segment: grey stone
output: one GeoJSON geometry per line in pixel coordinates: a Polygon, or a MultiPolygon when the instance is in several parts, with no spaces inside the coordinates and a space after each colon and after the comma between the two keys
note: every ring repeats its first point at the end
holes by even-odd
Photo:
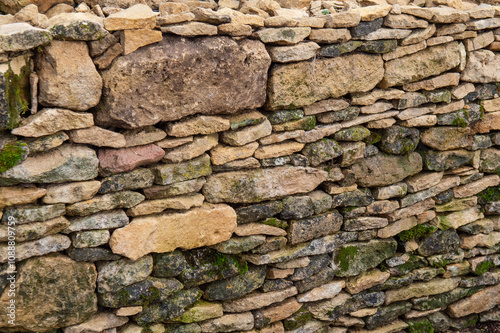
{"type": "Polygon", "coordinates": [[[358,206],[366,206],[373,202],[374,200],[373,196],[368,188],[360,188],[353,191],[341,193],[333,196],[333,202],[332,207],[345,207],[345,206],[349,207],[358,206]]]}
{"type": "Polygon", "coordinates": [[[101,306],[112,308],[118,308],[122,307],[147,305],[153,303],[157,303],[165,300],[174,293],[182,289],[183,285],[178,281],[174,279],[163,279],[150,277],[142,281],[138,282],[124,287],[115,292],[104,292],[98,294],[98,301],[101,306]]]}
{"type": "Polygon", "coordinates": [[[155,186],[148,188],[142,189],[147,199],[159,199],[181,195],[183,194],[199,192],[206,181],[204,177],[199,177],[201,178],[197,178],[185,181],[178,182],[170,185],[160,186],[155,186]]]}
{"type": "Polygon", "coordinates": [[[374,329],[386,325],[390,324],[392,322],[400,316],[410,311],[411,307],[411,302],[398,302],[387,306],[378,308],[377,313],[373,315],[366,318],[365,322],[368,329],[374,329]]]}
{"type": "Polygon", "coordinates": [[[363,43],[364,42],[351,40],[343,43],[337,44],[333,44],[321,47],[321,48],[318,52],[320,56],[325,57],[337,57],[343,54],[352,52],[358,48],[359,46],[363,44],[363,43]]]}
{"type": "Polygon", "coordinates": [[[217,280],[229,278],[238,274],[243,271],[245,262],[237,256],[222,254],[212,249],[207,248],[203,248],[198,250],[193,250],[184,254],[187,264],[184,269],[178,277],[179,280],[187,287],[192,287],[217,280]]]}
{"type": "Polygon", "coordinates": [[[333,269],[327,266],[325,267],[315,274],[309,277],[299,281],[295,282],[295,286],[296,286],[299,293],[302,293],[312,289],[323,285],[331,281],[335,275],[335,273],[333,269]]]}
{"type": "Polygon", "coordinates": [[[173,164],[164,164],[151,168],[155,177],[155,184],[168,185],[179,182],[197,178],[209,175],[212,173],[209,156],[205,154],[205,155],[185,162],[173,164]]]}
{"type": "Polygon", "coordinates": [[[319,122],[326,123],[331,123],[350,120],[354,119],[359,115],[360,111],[360,107],[356,106],[351,106],[347,108],[339,111],[327,112],[319,114],[316,117],[319,122]]]}
{"type": "Polygon", "coordinates": [[[454,169],[467,164],[471,163],[475,153],[460,149],[457,150],[443,151],[424,150],[420,152],[422,156],[424,169],[434,171],[442,171],[450,169],[454,169]]]}
{"type": "Polygon", "coordinates": [[[104,38],[107,32],[103,26],[103,19],[94,15],[86,13],[66,13],[57,15],[49,19],[47,23],[48,29],[54,39],[63,40],[69,40],[76,41],[80,40],[85,41],[95,41],[104,38]]]}
{"type": "Polygon", "coordinates": [[[12,23],[10,24],[5,24],[0,27],[0,52],[13,52],[30,50],[39,46],[47,44],[51,41],[51,36],[48,30],[33,27],[27,23],[12,23]]]}
{"type": "Polygon", "coordinates": [[[272,280],[265,280],[265,281],[261,288],[261,291],[265,293],[275,291],[282,290],[290,287],[293,286],[293,282],[283,279],[276,279],[272,280]]]}
{"type": "Polygon", "coordinates": [[[154,260],[153,272],[152,274],[157,277],[174,277],[180,274],[187,267],[187,263],[181,251],[176,250],[172,252],[153,254],[153,262],[154,260]]]}
{"type": "Polygon", "coordinates": [[[10,207],[6,209],[2,217],[2,223],[5,224],[12,219],[16,220],[16,224],[21,224],[33,222],[41,222],[61,216],[65,214],[66,210],[64,204],[54,204],[56,205],[33,206],[24,206],[10,207]]]}
{"type": "Polygon", "coordinates": [[[250,262],[259,265],[282,262],[306,256],[322,254],[331,252],[338,248],[342,245],[357,238],[357,234],[354,232],[339,232],[339,233],[322,237],[307,243],[299,244],[286,249],[274,251],[261,255],[256,254],[254,255],[245,255],[244,258],[250,262]]]}
{"type": "Polygon", "coordinates": [[[445,231],[440,230],[422,240],[419,246],[418,253],[425,256],[428,256],[457,250],[460,245],[460,239],[455,230],[454,229],[444,230],[445,231]]]}
{"type": "Polygon", "coordinates": [[[388,53],[394,51],[397,47],[398,43],[397,40],[374,40],[372,41],[364,41],[357,49],[364,52],[376,54],[383,54],[388,53]]]}
{"type": "Polygon", "coordinates": [[[407,128],[395,125],[383,130],[381,134],[382,138],[381,139],[380,149],[385,152],[391,154],[402,155],[407,154],[413,152],[416,148],[419,142],[419,130],[414,128],[407,128]]]}
{"type": "Polygon", "coordinates": [[[112,261],[121,259],[122,257],[118,255],[114,254],[107,248],[96,247],[94,248],[78,248],[80,249],[73,248],[69,248],[67,251],[69,257],[76,261],[96,262],[97,261],[112,261]]]}
{"type": "Polygon", "coordinates": [[[29,157],[22,163],[0,174],[0,186],[6,186],[21,183],[57,183],[86,180],[92,179],[96,177],[98,172],[98,160],[94,150],[83,146],[63,145],[55,149],[29,157]]]}
{"type": "Polygon", "coordinates": [[[346,276],[355,276],[371,268],[374,268],[384,260],[393,256],[396,250],[397,244],[394,240],[373,240],[366,243],[353,243],[342,245],[339,249],[335,251],[333,261],[335,265],[335,271],[337,276],[345,277],[346,276]]]}
{"type": "Polygon", "coordinates": [[[133,190],[147,188],[152,186],[154,182],[154,176],[151,170],[139,168],[129,172],[117,174],[104,178],[98,193],[104,193],[120,191],[125,190],[133,190]]]}
{"type": "Polygon", "coordinates": [[[201,297],[202,291],[196,287],[191,289],[181,290],[171,297],[160,303],[156,303],[149,306],[140,313],[133,317],[138,324],[144,326],[150,324],[169,320],[180,316],[185,312],[185,308],[194,303],[201,297]]]}
{"type": "Polygon", "coordinates": [[[317,273],[321,270],[327,265],[331,262],[331,257],[327,254],[318,255],[309,257],[310,258],[310,262],[308,266],[295,269],[294,273],[289,277],[290,280],[295,281],[299,281],[307,278],[317,273]]]}
{"type": "Polygon", "coordinates": [[[211,301],[215,300],[222,301],[239,298],[259,288],[263,285],[266,274],[266,267],[250,265],[245,273],[223,280],[213,282],[209,284],[205,290],[204,298],[211,301]]]}
{"type": "Polygon", "coordinates": [[[384,18],[378,18],[372,21],[362,22],[361,22],[355,27],[351,28],[350,31],[353,38],[354,38],[366,35],[377,30],[382,27],[383,22],[384,18]]]}
{"type": "Polygon", "coordinates": [[[222,253],[227,254],[237,254],[250,251],[251,250],[266,242],[266,237],[262,235],[252,235],[254,236],[240,237],[234,237],[224,242],[214,245],[213,248],[222,253]]]}
{"type": "Polygon", "coordinates": [[[337,213],[328,213],[299,220],[294,220],[290,221],[290,227],[288,230],[288,236],[289,244],[297,244],[339,231],[342,224],[342,216],[337,213]]]}
{"type": "Polygon", "coordinates": [[[129,219],[123,210],[113,210],[111,211],[106,211],[87,216],[70,218],[69,220],[71,225],[62,232],[67,233],[78,231],[86,230],[107,229],[112,229],[122,227],[129,223],[129,219]]]}
{"type": "Polygon", "coordinates": [[[307,157],[309,161],[312,166],[316,166],[324,162],[331,160],[336,157],[340,156],[342,154],[342,150],[336,141],[326,138],[313,143],[309,143],[303,148],[302,153],[307,157]]]}
{"type": "Polygon", "coordinates": [[[287,197],[282,200],[283,209],[279,215],[280,219],[299,219],[308,217],[314,214],[314,208],[312,200],[309,196],[290,196],[292,197],[287,197]]]}
{"type": "Polygon", "coordinates": [[[99,272],[97,280],[97,287],[98,293],[111,292],[117,292],[122,288],[144,280],[150,275],[153,269],[153,257],[148,255],[134,261],[127,259],[123,259],[115,261],[107,262],[101,265],[98,270],[99,272]]]}
{"type": "Polygon", "coordinates": [[[268,202],[262,203],[241,207],[236,209],[237,217],[237,222],[240,224],[245,223],[254,222],[268,218],[278,214],[283,210],[283,203],[280,201],[272,201],[268,202]]]}

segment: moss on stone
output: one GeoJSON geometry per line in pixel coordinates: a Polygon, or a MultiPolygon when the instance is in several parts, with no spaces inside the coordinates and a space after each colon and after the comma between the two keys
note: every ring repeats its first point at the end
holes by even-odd
{"type": "Polygon", "coordinates": [[[421,224],[423,225],[418,225],[408,230],[403,231],[398,234],[399,239],[403,242],[407,242],[407,241],[424,237],[426,237],[438,230],[437,229],[436,227],[429,225],[421,224]]]}
{"type": "Polygon", "coordinates": [[[342,248],[341,248],[338,254],[335,258],[335,262],[339,268],[343,271],[347,271],[349,268],[350,261],[354,259],[354,258],[358,252],[358,247],[356,246],[347,246],[342,248]]]}
{"type": "Polygon", "coordinates": [[[482,275],[488,271],[494,265],[490,260],[486,260],[477,265],[476,269],[473,272],[474,274],[478,276],[482,275]]]}
{"type": "Polygon", "coordinates": [[[286,221],[278,219],[274,217],[271,217],[260,222],[260,223],[275,227],[279,228],[284,229],[288,227],[288,223],[286,221]]]}
{"type": "Polygon", "coordinates": [[[23,156],[26,152],[24,147],[26,147],[26,143],[18,141],[14,143],[7,143],[1,151],[0,149],[0,173],[2,173],[18,164],[23,160],[23,156]]]}
{"type": "Polygon", "coordinates": [[[29,109],[30,91],[29,79],[30,73],[29,65],[23,66],[20,70],[20,74],[15,74],[9,64],[9,69],[4,73],[6,84],[5,90],[8,112],[8,128],[12,129],[18,126],[21,120],[20,115],[24,114],[29,109]]]}
{"type": "Polygon", "coordinates": [[[406,330],[406,332],[411,333],[434,333],[434,330],[432,325],[428,320],[424,319],[425,320],[408,322],[408,326],[406,330]]]}
{"type": "Polygon", "coordinates": [[[495,186],[497,187],[490,187],[477,194],[480,203],[484,204],[490,202],[495,201],[499,201],[500,199],[500,186],[495,186]]]}

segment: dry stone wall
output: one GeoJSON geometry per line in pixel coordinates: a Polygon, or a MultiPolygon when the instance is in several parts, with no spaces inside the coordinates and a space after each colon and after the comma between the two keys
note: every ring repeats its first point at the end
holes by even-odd
{"type": "Polygon", "coordinates": [[[192,1],[139,4],[93,0],[74,7],[56,0],[31,2],[2,1],[0,21],[0,169],[0,331],[81,333],[198,332],[434,332],[459,331],[478,322],[500,321],[500,92],[500,6],[448,3],[463,8],[419,6],[402,2],[352,8],[328,1],[250,1],[242,6],[236,1],[205,2],[192,1]],[[15,303],[15,318],[10,317],[12,299],[15,303]]]}

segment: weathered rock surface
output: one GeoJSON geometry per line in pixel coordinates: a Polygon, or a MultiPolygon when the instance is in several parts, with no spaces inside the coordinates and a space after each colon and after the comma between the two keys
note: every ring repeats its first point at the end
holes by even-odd
{"type": "Polygon", "coordinates": [[[20,127],[15,128],[12,132],[12,134],[28,137],[40,137],[54,134],[63,130],[70,130],[91,127],[94,123],[92,114],[88,113],[79,113],[64,109],[59,109],[51,108],[49,109],[44,109],[33,115],[25,119],[22,123],[20,127]]]}
{"type": "Polygon", "coordinates": [[[38,53],[37,64],[37,73],[39,77],[39,103],[43,105],[59,107],[74,110],[83,111],[88,109],[97,105],[101,96],[102,84],[102,79],[96,69],[89,55],[88,47],[85,42],[74,42],[54,41],[48,46],[44,47],[44,52],[38,53]],[[78,58],[78,62],[73,60],[78,58]]]}
{"type": "MultiPolygon", "coordinates": [[[[45,257],[33,258],[28,260],[18,267],[16,282],[16,318],[14,327],[18,330],[25,331],[41,332],[56,328],[66,327],[80,323],[86,320],[97,311],[97,298],[95,292],[97,274],[95,266],[90,263],[78,263],[63,255],[53,255],[45,257]]],[[[13,327],[7,323],[9,319],[7,306],[11,303],[7,288],[0,298],[1,310],[0,327],[13,327]]]]}
{"type": "Polygon", "coordinates": [[[461,74],[461,80],[471,82],[485,83],[494,82],[498,82],[500,79],[500,73],[496,70],[491,70],[491,68],[500,68],[500,56],[492,51],[486,50],[477,50],[479,51],[467,52],[467,62],[465,68],[461,74]]]}
{"type": "Polygon", "coordinates": [[[51,36],[49,31],[33,27],[27,23],[13,23],[11,24],[5,24],[0,27],[0,51],[4,52],[8,51],[12,52],[29,50],[38,46],[45,45],[51,41],[51,36]]]}
{"type": "Polygon", "coordinates": [[[201,112],[205,114],[234,113],[246,109],[253,109],[264,104],[267,75],[270,59],[264,47],[260,42],[249,40],[235,41],[227,37],[202,37],[196,40],[166,36],[157,44],[144,47],[130,54],[115,60],[111,67],[103,73],[104,89],[103,99],[97,114],[97,123],[129,128],[151,125],[161,121],[170,121],[201,112]],[[173,79],[165,81],[166,76],[173,79]],[[143,75],[148,70],[150,75],[143,75]]]}
{"type": "Polygon", "coordinates": [[[327,59],[318,59],[314,61],[280,65],[274,65],[269,73],[267,109],[295,108],[311,104],[319,100],[338,97],[349,93],[370,91],[382,79],[383,73],[382,58],[377,55],[356,54],[327,59]],[[315,73],[314,77],[310,75],[311,71],[315,73]]]}
{"type": "Polygon", "coordinates": [[[116,173],[126,172],[134,169],[139,166],[150,164],[161,160],[165,154],[165,151],[161,148],[154,144],[147,145],[127,148],[117,149],[102,149],[98,151],[99,163],[100,171],[101,175],[106,176],[116,173]]]}
{"type": "Polygon", "coordinates": [[[138,260],[132,261],[133,260],[124,259],[107,262],[99,267],[99,273],[97,279],[97,290],[99,293],[110,292],[116,292],[122,288],[144,280],[151,274],[153,267],[153,260],[152,256],[144,256],[138,260]]]}
{"type": "Polygon", "coordinates": [[[217,244],[230,238],[236,226],[236,214],[232,208],[226,205],[206,205],[183,213],[165,214],[136,218],[126,227],[115,230],[111,237],[110,246],[114,253],[118,253],[134,260],[139,258],[151,252],[167,252],[172,251],[179,247],[187,249],[217,244]]]}
{"type": "Polygon", "coordinates": [[[28,158],[22,163],[8,170],[0,175],[0,184],[2,186],[20,183],[58,183],[62,182],[88,180],[95,178],[97,174],[98,160],[94,150],[86,147],[71,145],[63,145],[58,148],[28,158]]]}
{"type": "Polygon", "coordinates": [[[457,66],[460,62],[460,56],[458,43],[453,42],[443,45],[435,46],[404,57],[392,60],[385,63],[385,70],[384,77],[379,86],[383,88],[387,88],[421,80],[430,76],[437,75],[457,66]]]}
{"type": "Polygon", "coordinates": [[[361,162],[352,166],[352,169],[356,176],[356,182],[361,186],[367,187],[378,186],[384,186],[396,183],[409,176],[416,174],[422,170],[422,157],[417,153],[412,153],[405,156],[399,156],[384,154],[379,154],[365,159],[361,162]]]}
{"type": "Polygon", "coordinates": [[[393,256],[396,250],[397,244],[394,240],[373,240],[367,243],[350,243],[340,247],[338,251],[336,251],[333,261],[335,265],[336,276],[355,276],[371,268],[375,267],[384,260],[393,256]]]}
{"type": "Polygon", "coordinates": [[[215,174],[209,177],[203,189],[203,193],[207,201],[215,203],[219,202],[246,203],[257,202],[299,193],[306,193],[312,191],[322,182],[326,180],[327,173],[321,170],[305,167],[277,167],[277,168],[246,171],[239,171],[215,174]]]}

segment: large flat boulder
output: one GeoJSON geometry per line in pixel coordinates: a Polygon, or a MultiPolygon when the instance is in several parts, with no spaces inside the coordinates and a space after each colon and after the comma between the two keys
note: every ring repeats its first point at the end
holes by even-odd
{"type": "Polygon", "coordinates": [[[161,42],[145,47],[125,56],[118,58],[108,70],[102,72],[104,83],[104,91],[102,101],[98,106],[97,123],[127,128],[139,127],[155,124],[161,121],[177,120],[196,113],[211,114],[229,114],[262,106],[265,102],[267,73],[271,60],[262,43],[254,40],[246,40],[236,41],[228,37],[203,37],[188,39],[165,35],[161,42]]]}
{"type": "Polygon", "coordinates": [[[245,171],[238,171],[214,174],[207,178],[207,182],[203,188],[203,193],[207,201],[215,203],[223,202],[234,203],[246,203],[259,202],[275,198],[301,193],[307,193],[313,190],[321,183],[326,180],[327,175],[326,171],[308,167],[276,167],[276,168],[245,171]]]}
{"type": "Polygon", "coordinates": [[[228,240],[236,227],[236,212],[228,205],[205,205],[182,213],[151,215],[134,219],[129,225],[114,231],[110,241],[110,246],[113,252],[135,260],[151,252],[161,253],[173,251],[177,248],[189,249],[212,245],[228,240]]]}
{"type": "Polygon", "coordinates": [[[10,288],[6,288],[0,298],[0,330],[5,331],[42,332],[78,324],[86,320],[97,311],[97,296],[95,292],[97,275],[94,264],[74,261],[68,257],[58,254],[42,257],[32,258],[25,261],[17,268],[15,298],[9,296],[10,288]],[[9,322],[8,309],[11,299],[15,299],[15,325],[13,327],[9,322]]]}
{"type": "Polygon", "coordinates": [[[320,100],[339,97],[349,93],[358,92],[366,92],[374,88],[380,81],[384,74],[384,64],[380,55],[352,54],[328,59],[317,59],[309,61],[286,64],[273,65],[270,71],[268,86],[268,100],[265,107],[272,110],[286,108],[295,108],[309,105],[320,100]]]}
{"type": "Polygon", "coordinates": [[[398,86],[412,82],[419,81],[428,77],[440,74],[457,66],[460,64],[460,48],[457,42],[449,43],[427,48],[416,53],[392,60],[384,63],[385,73],[383,79],[378,86],[385,89],[394,86],[398,86]]]}

